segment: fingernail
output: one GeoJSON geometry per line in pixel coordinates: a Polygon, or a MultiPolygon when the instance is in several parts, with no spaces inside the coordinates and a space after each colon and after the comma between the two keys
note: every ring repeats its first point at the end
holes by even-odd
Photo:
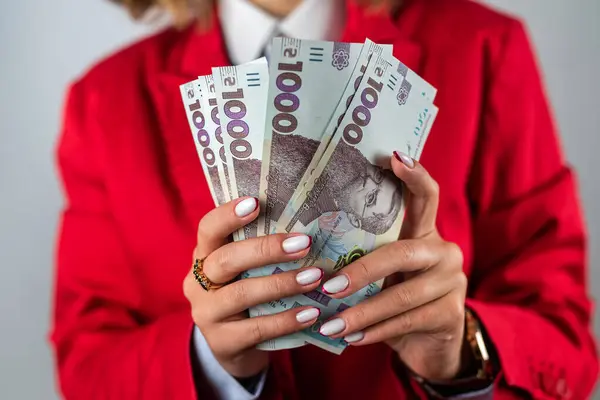
{"type": "Polygon", "coordinates": [[[289,254],[298,252],[307,248],[310,247],[312,240],[310,236],[304,235],[297,235],[299,236],[294,236],[287,239],[282,242],[282,247],[284,252],[289,254]]]}
{"type": "Polygon", "coordinates": [[[317,308],[311,308],[299,312],[298,314],[297,312],[296,318],[299,323],[305,323],[315,319],[320,315],[320,310],[317,308]]]}
{"type": "Polygon", "coordinates": [[[297,274],[296,281],[301,285],[308,285],[314,283],[318,281],[322,278],[323,274],[323,270],[319,268],[309,268],[311,269],[304,270],[297,274]]]}
{"type": "Polygon", "coordinates": [[[404,153],[402,152],[394,151],[393,153],[396,159],[404,164],[409,168],[414,168],[414,163],[413,159],[404,153]]]}
{"type": "Polygon", "coordinates": [[[345,275],[339,275],[327,281],[323,286],[323,291],[327,294],[335,294],[341,292],[347,288],[349,284],[349,278],[345,275]]]}
{"type": "Polygon", "coordinates": [[[258,205],[258,200],[255,198],[247,198],[236,205],[234,210],[235,214],[239,217],[244,217],[250,214],[257,209],[258,205]]]}
{"type": "Polygon", "coordinates": [[[344,337],[344,340],[349,343],[351,343],[359,341],[363,339],[364,337],[364,333],[361,331],[359,331],[348,335],[344,337]]]}
{"type": "Polygon", "coordinates": [[[323,336],[329,336],[337,334],[341,332],[345,329],[345,324],[344,320],[340,318],[335,319],[331,320],[322,325],[319,331],[323,336]]]}

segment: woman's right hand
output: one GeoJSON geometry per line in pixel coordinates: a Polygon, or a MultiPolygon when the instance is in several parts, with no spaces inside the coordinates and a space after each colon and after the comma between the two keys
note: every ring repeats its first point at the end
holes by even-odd
{"type": "MultiPolygon", "coordinates": [[[[267,276],[238,280],[218,289],[207,291],[195,280],[191,269],[183,283],[184,294],[191,303],[193,320],[201,331],[217,360],[234,377],[242,378],[256,375],[267,367],[269,360],[268,352],[258,350],[254,347],[262,342],[302,330],[315,322],[319,314],[319,309],[311,307],[298,307],[273,315],[248,318],[247,309],[256,305],[311,291],[317,288],[323,276],[323,271],[314,266],[267,276]]],[[[310,236],[294,234],[277,234],[230,243],[229,237],[232,233],[257,218],[259,212],[258,201],[254,198],[241,198],[225,204],[207,213],[199,224],[194,259],[204,259],[203,272],[214,283],[229,282],[244,271],[254,268],[301,259],[308,254],[311,242],[310,236]]]]}

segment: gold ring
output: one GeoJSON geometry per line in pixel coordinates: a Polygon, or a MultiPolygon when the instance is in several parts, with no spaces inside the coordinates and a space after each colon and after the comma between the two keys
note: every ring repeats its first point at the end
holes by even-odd
{"type": "Polygon", "coordinates": [[[215,290],[220,288],[228,284],[230,282],[224,283],[214,283],[207,277],[203,271],[204,258],[200,259],[195,259],[193,267],[193,272],[195,279],[206,291],[215,290]]]}

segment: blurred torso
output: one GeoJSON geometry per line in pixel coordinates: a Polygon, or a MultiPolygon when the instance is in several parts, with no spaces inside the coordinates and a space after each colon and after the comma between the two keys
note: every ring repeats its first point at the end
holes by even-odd
{"type": "MultiPolygon", "coordinates": [[[[212,67],[230,63],[216,17],[213,28],[205,33],[196,33],[192,27],[183,31],[167,30],[116,54],[90,71],[82,81],[95,116],[89,127],[104,170],[105,184],[120,237],[137,279],[131,293],[138,297],[141,318],[151,320],[171,311],[190,307],[182,293],[182,280],[189,270],[196,238],[196,223],[213,206],[181,102],[178,85],[210,72],[212,67]]],[[[348,5],[346,26],[340,40],[362,42],[367,37],[376,42],[394,44],[394,55],[440,90],[435,102],[440,111],[421,160],[440,185],[441,191],[438,227],[443,237],[460,245],[465,255],[465,272],[470,275],[472,268],[471,205],[468,198],[470,167],[476,146],[487,71],[486,54],[490,45],[490,30],[507,23],[508,19],[466,0],[411,0],[395,22],[383,15],[369,15],[353,5],[348,5]]],[[[309,347],[284,353],[297,372],[296,380],[312,384],[296,388],[311,397],[354,398],[360,394],[382,399],[389,384],[398,380],[386,379],[377,366],[391,362],[388,350],[383,345],[348,349],[340,357],[309,347]],[[364,393],[356,393],[357,386],[343,384],[363,382],[364,393]],[[311,391],[311,387],[328,388],[320,392],[311,391]],[[381,391],[379,398],[370,390],[381,391]]]]}

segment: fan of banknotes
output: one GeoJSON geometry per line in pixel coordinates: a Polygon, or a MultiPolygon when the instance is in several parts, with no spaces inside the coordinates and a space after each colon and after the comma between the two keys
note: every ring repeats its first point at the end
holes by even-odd
{"type": "MultiPolygon", "coordinates": [[[[298,232],[310,235],[314,241],[309,255],[300,261],[268,266],[248,271],[241,278],[264,276],[312,265],[323,268],[327,277],[381,245],[397,240],[404,216],[403,186],[390,170],[391,150],[401,151],[418,160],[438,111],[433,102],[437,90],[392,56],[392,46],[377,44],[367,39],[364,43],[351,43],[312,41],[289,38],[274,38],[269,62],[263,58],[242,65],[213,68],[212,73],[180,86],[186,113],[206,179],[216,206],[245,195],[259,197],[261,213],[257,221],[234,233],[234,241],[281,232],[298,232]]],[[[249,310],[251,317],[272,314],[296,307],[308,305],[321,309],[321,316],[313,326],[301,332],[263,343],[258,347],[267,351],[298,347],[309,343],[339,355],[348,344],[342,339],[332,339],[318,334],[323,321],[379,292],[383,282],[379,280],[347,298],[334,299],[320,290],[260,305],[249,310]]]]}

